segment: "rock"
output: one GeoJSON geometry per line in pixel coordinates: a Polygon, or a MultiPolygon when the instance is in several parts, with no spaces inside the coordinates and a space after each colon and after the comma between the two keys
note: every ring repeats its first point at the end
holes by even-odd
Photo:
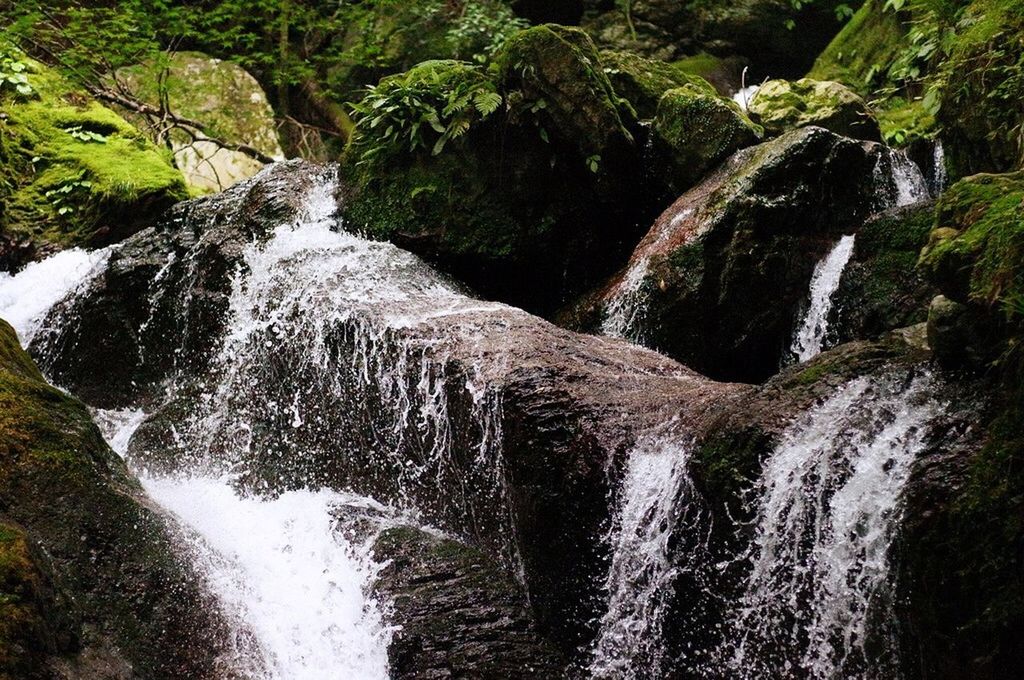
{"type": "Polygon", "coordinates": [[[838,2],[813,3],[798,9],[785,0],[716,0],[698,3],[681,3],[674,0],[635,0],[628,5],[628,13],[619,4],[584,19],[584,25],[603,46],[634,51],[644,55],[669,61],[704,51],[721,56],[739,55],[750,60],[755,66],[754,77],[759,80],[769,73],[784,77],[798,76],[808,68],[813,57],[824,47],[841,27],[834,14],[838,2]]]}
{"type": "Polygon", "coordinates": [[[614,269],[639,235],[639,225],[654,216],[656,206],[642,177],[640,152],[630,130],[635,127],[631,107],[615,94],[592,42],[580,30],[541,25],[514,36],[497,58],[497,79],[480,69],[456,62],[429,62],[382,82],[371,97],[384,97],[389,92],[414,91],[434,109],[434,115],[463,131],[448,141],[427,125],[416,124],[417,149],[384,136],[387,129],[408,130],[426,112],[402,109],[374,128],[369,120],[357,127],[343,167],[347,189],[344,210],[348,228],[396,243],[431,260],[483,295],[546,314],[614,269]],[[474,111],[446,116],[446,100],[463,87],[491,97],[501,97],[501,104],[487,115],[474,111]]]}
{"type": "Polygon", "coordinates": [[[935,353],[936,359],[944,365],[956,367],[967,364],[971,355],[975,355],[974,366],[978,365],[976,350],[978,344],[974,324],[967,306],[953,301],[939,294],[932,301],[928,310],[927,332],[929,345],[935,353]]]}
{"type": "Polygon", "coordinates": [[[491,558],[481,551],[449,538],[443,538],[412,527],[396,527],[385,530],[374,542],[374,558],[384,565],[373,586],[375,593],[391,602],[389,623],[400,627],[395,633],[389,648],[390,677],[398,679],[451,677],[552,678],[564,676],[567,663],[557,650],[539,636],[534,625],[526,596],[521,587],[491,558]]]}
{"type": "Polygon", "coordinates": [[[19,64],[25,79],[24,92],[0,90],[3,112],[0,128],[0,270],[14,270],[32,260],[66,247],[107,245],[129,235],[161,211],[187,195],[182,176],[155,146],[117,114],[100,104],[52,70],[18,52],[0,53],[0,58],[19,64]]]}
{"type": "MultiPolygon", "coordinates": [[[[573,334],[519,310],[468,298],[416,258],[389,245],[335,233],[340,244],[277,265],[293,268],[281,283],[313,286],[298,297],[323,300],[315,314],[282,315],[278,323],[326,324],[277,332],[229,355],[248,358],[228,371],[216,353],[234,317],[227,312],[234,273],[246,274],[246,244],[265,241],[277,226],[301,220],[310,183],[323,182],[332,169],[291,162],[275,166],[222,194],[182,204],[163,222],[124,243],[88,291],[58,308],[32,347],[48,371],[74,392],[108,408],[143,405],[152,415],[130,444],[129,455],[157,471],[192,462],[176,457],[215,449],[221,457],[238,456],[236,472],[247,487],[270,491],[308,485],[354,490],[381,500],[414,504],[430,520],[508,564],[516,553],[540,632],[567,653],[586,640],[595,617],[606,551],[604,519],[621,457],[641,432],[675,418],[681,428],[697,423],[744,388],[712,383],[656,353],[616,340],[573,334]],[[286,403],[310,418],[297,423],[277,405],[286,403]],[[213,420],[195,419],[197,397],[213,420]],[[315,336],[325,338],[326,346],[307,345],[315,336]],[[244,438],[253,445],[241,451],[235,444],[244,438]],[[293,393],[298,383],[311,388],[293,393]]],[[[283,293],[275,283],[264,281],[263,295],[283,293]]],[[[235,314],[250,303],[236,301],[235,314]]]]}
{"type": "Polygon", "coordinates": [[[1011,173],[1003,175],[978,175],[960,181],[948,189],[939,200],[936,215],[936,228],[921,256],[920,265],[928,278],[944,296],[957,303],[971,307],[972,334],[980,341],[971,344],[991,361],[996,359],[1020,327],[1021,303],[1024,298],[1024,274],[1021,267],[1024,237],[1024,173],[1011,173]]]}
{"type": "Polygon", "coordinates": [[[694,185],[709,171],[739,149],[755,144],[760,140],[761,130],[750,122],[735,103],[695,86],[688,86],[667,91],[660,99],[653,125],[654,154],[665,167],[656,172],[671,195],[676,195],[694,185]]]}
{"type": "Polygon", "coordinates": [[[869,143],[859,143],[818,128],[804,128],[737,153],[701,183],[682,196],[656,222],[635,251],[627,267],[597,295],[596,305],[602,312],[580,312],[581,318],[604,318],[605,328],[640,340],[710,376],[727,380],[760,381],[776,372],[798,321],[799,310],[806,298],[813,269],[842,233],[853,231],[874,208],[875,188],[870,178],[882,148],[869,143]]]}
{"type": "MultiPolygon", "coordinates": [[[[165,96],[171,111],[178,116],[201,123],[209,135],[230,144],[249,146],[265,156],[280,160],[284,157],[278,138],[273,111],[263,90],[253,76],[238,65],[197,52],[177,52],[170,55],[167,65],[130,67],[119,71],[118,76],[137,99],[159,107],[161,96],[165,96]]],[[[171,130],[170,137],[176,164],[192,188],[202,191],[219,191],[256,174],[265,164],[250,154],[228,149],[211,142],[197,142],[184,132],[171,130]]],[[[146,124],[145,119],[135,116],[135,122],[142,127],[146,124]]]]}
{"type": "Polygon", "coordinates": [[[940,88],[940,104],[937,116],[942,126],[942,135],[952,176],[956,178],[982,172],[1009,172],[1021,168],[1024,156],[1020,143],[1019,131],[1024,123],[1024,111],[1015,103],[1024,98],[1024,82],[1019,76],[1022,65],[1020,56],[1024,45],[1024,19],[1015,0],[973,1],[958,14],[960,27],[948,43],[948,58],[942,65],[942,75],[945,79],[940,88]]]}
{"type": "Polygon", "coordinates": [[[706,52],[700,53],[682,58],[672,62],[674,66],[689,74],[701,77],[713,85],[720,95],[732,97],[744,84],[744,68],[749,69],[749,60],[735,55],[724,57],[715,56],[706,52]]]}
{"type": "Polygon", "coordinates": [[[676,65],[645,58],[634,53],[608,50],[600,52],[600,59],[616,94],[628,101],[641,119],[650,119],[654,117],[663,94],[669,90],[689,86],[702,93],[713,96],[717,93],[710,84],[699,76],[690,74],[676,65]]]}
{"type": "Polygon", "coordinates": [[[833,81],[817,81],[805,78],[794,82],[774,79],[762,84],[748,106],[748,113],[754,122],[764,127],[766,133],[773,136],[792,129],[812,125],[824,128],[843,136],[874,141],[881,141],[879,126],[865,101],[855,93],[841,84],[833,81]]]}
{"type": "Polygon", "coordinates": [[[86,677],[224,678],[228,647],[228,628],[211,596],[202,589],[202,578],[177,554],[167,521],[153,510],[120,458],[109,449],[81,403],[47,384],[28,356],[19,347],[14,330],[0,321],[0,492],[0,675],[6,677],[86,677]]]}
{"type": "Polygon", "coordinates": [[[910,206],[894,208],[869,218],[857,232],[853,253],[842,275],[839,286],[833,296],[833,308],[829,320],[829,329],[837,344],[851,341],[877,338],[885,332],[918,324],[926,320],[929,304],[936,291],[917,267],[917,261],[934,223],[934,203],[926,202],[910,206]]]}

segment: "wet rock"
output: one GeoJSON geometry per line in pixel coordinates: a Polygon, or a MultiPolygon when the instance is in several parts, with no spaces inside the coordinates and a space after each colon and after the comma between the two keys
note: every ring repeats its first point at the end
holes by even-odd
{"type": "MultiPolygon", "coordinates": [[[[284,306],[303,300],[320,300],[315,315],[298,310],[236,330],[245,342],[223,357],[218,354],[234,315],[226,313],[231,292],[246,295],[231,278],[247,274],[246,246],[264,242],[276,227],[296,221],[309,186],[331,169],[297,163],[275,166],[221,195],[183,204],[164,222],[131,238],[111,258],[109,268],[81,297],[60,306],[33,348],[53,376],[97,404],[121,407],[143,405],[152,415],[128,448],[138,464],[164,470],[192,460],[176,458],[197,452],[230,462],[244,485],[262,491],[323,486],[355,490],[379,499],[414,503],[428,519],[467,539],[509,568],[516,553],[541,633],[568,651],[585,640],[599,601],[608,495],[625,452],[643,431],[674,417],[682,427],[698,422],[744,388],[713,383],[656,353],[620,341],[574,334],[517,309],[469,298],[418,259],[391,246],[324,230],[325,247],[289,254],[251,294],[289,296],[288,287],[300,283],[304,291],[284,306]]],[[[262,313],[258,299],[239,300],[234,313],[262,313]]]]}
{"type": "Polygon", "coordinates": [[[47,384],[19,344],[12,328],[0,321],[0,511],[0,675],[21,678],[181,678],[220,678],[232,676],[228,658],[228,629],[210,595],[203,590],[201,578],[176,550],[167,520],[153,510],[120,459],[107,447],[83,404],[47,384]]]}
{"type": "Polygon", "coordinates": [[[882,141],[878,124],[865,101],[857,94],[840,83],[829,81],[818,81],[805,78],[793,82],[782,80],[772,80],[762,84],[748,106],[749,115],[754,122],[764,127],[766,134],[777,135],[789,130],[810,125],[818,126],[847,137],[872,141],[882,141]]]}
{"type": "Polygon", "coordinates": [[[758,382],[775,373],[790,342],[815,266],[842,234],[855,230],[872,210],[876,192],[871,177],[881,147],[844,138],[819,128],[803,128],[766,143],[740,151],[662,214],[632,255],[629,265],[577,313],[577,318],[605,324],[605,330],[626,335],[658,349],[713,378],[758,382]]]}
{"type": "Polygon", "coordinates": [[[924,322],[928,315],[928,306],[936,291],[917,267],[917,261],[934,223],[934,203],[925,203],[892,209],[872,217],[857,231],[853,253],[833,297],[833,310],[829,320],[829,329],[833,344],[879,337],[882,333],[924,322]]]}
{"type": "Polygon", "coordinates": [[[714,88],[700,76],[691,74],[677,65],[646,58],[631,52],[605,50],[600,53],[601,63],[617,95],[626,99],[633,107],[640,119],[654,119],[660,99],[667,91],[692,85],[698,92],[712,96],[716,94],[714,88]]]}
{"type": "Polygon", "coordinates": [[[487,554],[452,539],[440,537],[412,527],[395,527],[384,531],[374,542],[374,558],[385,565],[378,575],[373,590],[390,602],[389,624],[399,626],[389,648],[390,676],[397,679],[465,677],[498,678],[555,678],[564,676],[567,662],[552,645],[540,637],[533,622],[526,596],[519,584],[487,554]]]}

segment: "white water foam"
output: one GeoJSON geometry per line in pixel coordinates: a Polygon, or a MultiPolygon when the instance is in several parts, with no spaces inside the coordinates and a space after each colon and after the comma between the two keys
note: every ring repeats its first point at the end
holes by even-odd
{"type": "Polygon", "coordinates": [[[619,492],[619,499],[613,525],[607,537],[612,556],[606,583],[608,602],[593,649],[589,670],[594,678],[637,678],[660,677],[667,671],[662,631],[669,604],[673,595],[673,581],[685,566],[678,563],[672,547],[673,534],[699,531],[700,510],[688,474],[689,449],[674,436],[656,432],[643,438],[631,450],[619,492]]]}
{"type": "Polygon", "coordinates": [[[757,84],[753,85],[750,85],[740,89],[732,95],[732,98],[744,111],[748,110],[749,104],[752,100],[761,86],[757,84]]]}
{"type": "Polygon", "coordinates": [[[833,306],[833,298],[838,288],[844,271],[852,255],[855,243],[855,235],[845,235],[839,240],[826,257],[817,264],[813,273],[810,286],[810,294],[807,309],[795,335],[791,347],[792,354],[802,363],[819,354],[823,350],[828,328],[828,317],[833,306]]]}
{"type": "Polygon", "coordinates": [[[228,616],[241,622],[238,631],[252,636],[263,657],[257,664],[238,659],[238,664],[249,677],[278,680],[327,680],[331,678],[388,679],[387,646],[390,634],[382,619],[381,606],[365,591],[380,567],[371,559],[369,542],[354,545],[337,531],[336,508],[354,499],[329,491],[291,491],[271,500],[240,496],[227,479],[195,478],[142,479],[147,493],[197,535],[194,553],[198,565],[228,616]]]}
{"type": "Polygon", "coordinates": [[[937,197],[944,191],[948,183],[948,174],[943,143],[939,140],[935,140],[933,151],[933,164],[931,188],[932,195],[937,197]]]}
{"type": "Polygon", "coordinates": [[[42,261],[31,263],[15,275],[0,271],[0,317],[12,325],[17,332],[23,345],[28,346],[53,306],[80,287],[101,271],[109,255],[109,249],[90,251],[77,248],[60,252],[42,261]]]}
{"type": "Polygon", "coordinates": [[[896,193],[894,199],[896,207],[908,206],[926,200],[930,197],[927,183],[921,170],[915,162],[903,151],[895,151],[890,154],[889,160],[892,178],[896,193]]]}
{"type": "Polygon", "coordinates": [[[736,677],[750,678],[796,676],[823,680],[845,677],[897,679],[898,673],[897,650],[886,627],[892,624],[889,549],[901,521],[901,495],[915,457],[923,449],[925,425],[942,409],[930,396],[931,377],[917,377],[906,387],[896,380],[855,379],[791,426],[767,462],[755,489],[756,530],[751,553],[751,570],[731,622],[732,639],[724,641],[724,662],[736,677]],[[870,654],[865,650],[871,635],[883,640],[870,654]]]}

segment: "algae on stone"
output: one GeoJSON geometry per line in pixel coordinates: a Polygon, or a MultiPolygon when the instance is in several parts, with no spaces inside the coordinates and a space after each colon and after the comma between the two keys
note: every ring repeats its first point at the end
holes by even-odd
{"type": "Polygon", "coordinates": [[[27,65],[27,75],[33,93],[25,97],[0,92],[5,114],[0,120],[0,180],[5,196],[0,215],[0,265],[15,266],[41,252],[74,246],[107,243],[128,235],[142,221],[187,196],[185,183],[165,152],[155,146],[126,121],[79,90],[54,71],[27,57],[21,57],[27,65]]]}
{"type": "Polygon", "coordinates": [[[840,83],[832,81],[821,81],[806,78],[796,81],[772,80],[762,84],[748,105],[748,114],[753,121],[763,126],[766,134],[777,135],[788,130],[811,125],[822,127],[838,134],[854,138],[876,141],[881,139],[878,125],[865,101],[853,91],[840,83]]]}

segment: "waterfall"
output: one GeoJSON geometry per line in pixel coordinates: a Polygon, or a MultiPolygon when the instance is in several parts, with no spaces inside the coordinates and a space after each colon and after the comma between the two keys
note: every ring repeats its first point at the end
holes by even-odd
{"type": "Polygon", "coordinates": [[[757,84],[753,84],[740,89],[732,95],[732,98],[745,112],[748,108],[750,103],[762,85],[757,84]]]}
{"type": "Polygon", "coordinates": [[[593,648],[589,670],[594,678],[638,678],[661,677],[670,671],[670,662],[663,645],[663,626],[673,596],[675,581],[684,572],[699,572],[681,559],[673,545],[680,535],[687,536],[689,543],[699,542],[695,537],[705,530],[701,509],[688,474],[689,447],[673,435],[660,430],[641,438],[630,452],[624,477],[621,481],[613,523],[606,539],[611,549],[611,560],[606,580],[607,604],[593,648]]]}
{"type": "Polygon", "coordinates": [[[856,378],[790,426],[766,463],[754,490],[754,536],[750,552],[750,571],[733,613],[721,653],[722,663],[737,677],[808,677],[822,680],[843,677],[898,678],[897,652],[886,628],[893,623],[889,549],[900,523],[902,491],[917,453],[924,447],[925,426],[942,408],[929,395],[933,379],[923,374],[906,385],[895,379],[856,378]]]}
{"type": "Polygon", "coordinates": [[[836,244],[825,258],[816,265],[810,284],[810,293],[807,309],[792,342],[791,351],[800,362],[806,361],[820,353],[823,349],[828,329],[828,317],[833,305],[833,297],[839,286],[842,275],[852,255],[855,242],[855,235],[844,235],[836,244]]]}
{"type": "Polygon", "coordinates": [[[41,261],[29,264],[15,275],[0,271],[0,317],[12,325],[17,332],[22,343],[27,346],[39,330],[49,310],[62,299],[84,285],[102,271],[110,252],[109,248],[93,251],[75,248],[63,251],[41,261]]]}
{"type": "Polygon", "coordinates": [[[645,280],[649,272],[649,262],[642,258],[629,265],[614,293],[609,299],[605,308],[601,329],[602,334],[612,337],[625,338],[642,344],[643,319],[646,301],[643,286],[645,280]]]}
{"type": "Polygon", "coordinates": [[[945,189],[948,182],[948,172],[946,166],[945,153],[943,144],[941,140],[936,139],[934,143],[932,160],[933,164],[931,183],[931,192],[933,196],[939,196],[945,189]]]}
{"type": "Polygon", "coordinates": [[[890,151],[886,154],[879,157],[887,163],[893,191],[890,207],[899,207],[911,205],[928,199],[930,194],[926,180],[918,165],[902,150],[890,151]]]}

